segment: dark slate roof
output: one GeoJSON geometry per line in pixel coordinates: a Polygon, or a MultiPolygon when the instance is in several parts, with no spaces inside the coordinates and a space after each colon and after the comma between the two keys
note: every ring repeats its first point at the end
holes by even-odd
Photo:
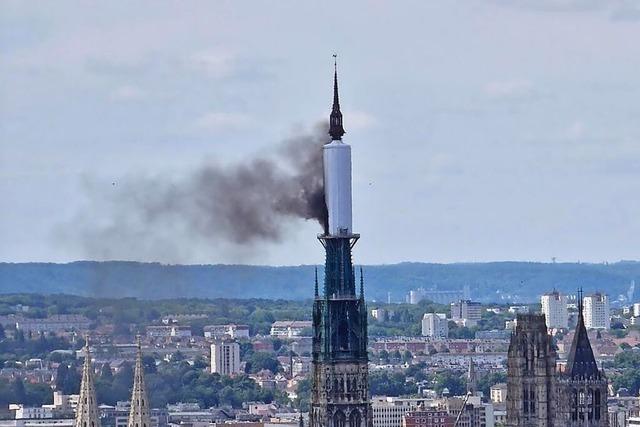
{"type": "Polygon", "coordinates": [[[584,322],[581,305],[575,333],[567,360],[567,365],[566,372],[570,375],[572,379],[601,379],[601,374],[597,365],[584,322]]]}

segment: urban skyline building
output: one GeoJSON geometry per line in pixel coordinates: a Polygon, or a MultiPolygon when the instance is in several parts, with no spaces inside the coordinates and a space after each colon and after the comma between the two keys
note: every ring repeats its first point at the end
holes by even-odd
{"type": "Polygon", "coordinates": [[[239,345],[236,341],[228,339],[217,339],[210,345],[211,354],[210,372],[228,376],[240,373],[240,349],[239,345]]]}
{"type": "Polygon", "coordinates": [[[542,312],[545,316],[547,327],[550,329],[564,329],[568,328],[568,318],[567,297],[556,290],[552,292],[541,295],[541,300],[542,312]]]}
{"type": "Polygon", "coordinates": [[[584,314],[584,324],[587,329],[601,329],[606,330],[610,329],[610,314],[609,299],[607,295],[603,293],[598,292],[586,296],[582,299],[584,314]]]}
{"type": "Polygon", "coordinates": [[[422,336],[443,338],[447,338],[449,333],[448,324],[448,320],[445,313],[425,313],[421,322],[421,330],[422,336]]]}
{"type": "Polygon", "coordinates": [[[324,186],[327,220],[324,234],[318,237],[325,250],[325,265],[324,288],[320,295],[316,270],[313,318],[312,385],[309,423],[313,427],[372,427],[372,413],[368,384],[367,312],[364,294],[364,278],[360,269],[360,293],[356,294],[356,277],[352,259],[352,249],[360,237],[352,230],[351,169],[351,147],[342,141],[344,131],[338,93],[337,67],[334,62],[333,105],[331,112],[329,134],[332,140],[323,147],[324,186]]]}
{"type": "Polygon", "coordinates": [[[476,325],[481,318],[482,310],[482,306],[480,302],[473,302],[469,300],[460,300],[451,304],[451,320],[461,326],[471,327],[476,325]]]}

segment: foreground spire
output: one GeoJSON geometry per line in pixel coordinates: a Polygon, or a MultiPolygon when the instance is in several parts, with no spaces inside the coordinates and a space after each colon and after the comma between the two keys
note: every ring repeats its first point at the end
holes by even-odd
{"type": "Polygon", "coordinates": [[[572,379],[591,379],[595,380],[600,379],[601,375],[597,365],[584,322],[583,312],[582,289],[578,291],[578,307],[579,311],[578,320],[575,333],[567,360],[567,370],[572,379]]]}
{"type": "Polygon", "coordinates": [[[128,427],[150,427],[150,416],[149,403],[147,395],[144,374],[144,369],[142,359],[142,354],[140,336],[137,336],[137,354],[134,373],[134,378],[131,402],[131,406],[128,423],[128,427]]]}
{"type": "Polygon", "coordinates": [[[332,110],[330,116],[330,124],[329,133],[333,141],[334,140],[341,140],[343,135],[345,134],[342,121],[342,114],[340,110],[339,98],[338,91],[337,68],[337,56],[338,55],[334,54],[334,84],[333,103],[332,110]]]}
{"type": "Polygon", "coordinates": [[[91,361],[91,354],[89,348],[89,338],[87,334],[85,337],[85,358],[83,368],[82,378],[79,398],[77,406],[74,427],[101,427],[100,415],[98,410],[91,361]]]}

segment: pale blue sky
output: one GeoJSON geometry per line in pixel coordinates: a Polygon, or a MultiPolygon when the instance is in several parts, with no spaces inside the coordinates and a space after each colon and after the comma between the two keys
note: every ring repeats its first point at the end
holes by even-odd
{"type": "Polygon", "coordinates": [[[354,148],[354,229],[363,235],[355,254],[356,262],[529,260],[596,261],[639,258],[640,210],[640,6],[632,0],[431,1],[309,2],[285,1],[112,1],[0,2],[0,236],[0,261],[61,261],[102,258],[195,263],[240,262],[267,264],[322,263],[323,251],[315,239],[316,224],[293,222],[286,240],[245,249],[167,229],[126,250],[80,245],[68,231],[79,220],[85,228],[110,222],[109,213],[88,202],[105,198],[129,177],[168,174],[180,176],[211,158],[221,164],[242,161],[246,156],[267,150],[299,128],[309,128],[330,113],[331,53],[339,53],[342,101],[347,140],[354,148]]]}

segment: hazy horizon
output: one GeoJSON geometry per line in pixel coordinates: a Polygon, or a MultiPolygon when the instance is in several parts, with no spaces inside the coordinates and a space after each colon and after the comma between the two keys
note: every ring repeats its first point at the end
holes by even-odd
{"type": "Polygon", "coordinates": [[[150,228],[129,220],[121,235],[93,231],[111,230],[116,218],[130,218],[117,201],[140,197],[140,181],[169,191],[205,164],[228,168],[271,153],[284,140],[309,133],[330,114],[332,53],[338,53],[345,140],[353,146],[354,230],[363,236],[354,249],[354,262],[368,265],[407,262],[460,263],[502,261],[599,263],[638,258],[637,242],[640,231],[640,86],[636,70],[640,68],[640,6],[624,0],[556,0],[522,1],[496,0],[480,3],[368,2],[307,4],[296,2],[194,2],[189,4],[148,1],[98,3],[79,1],[44,3],[5,1],[0,6],[0,195],[4,203],[0,215],[0,262],[63,262],[111,257],[161,263],[284,265],[321,264],[325,255],[315,236],[321,231],[314,221],[288,220],[279,239],[241,244],[184,229],[181,217],[165,219],[150,228]]]}

